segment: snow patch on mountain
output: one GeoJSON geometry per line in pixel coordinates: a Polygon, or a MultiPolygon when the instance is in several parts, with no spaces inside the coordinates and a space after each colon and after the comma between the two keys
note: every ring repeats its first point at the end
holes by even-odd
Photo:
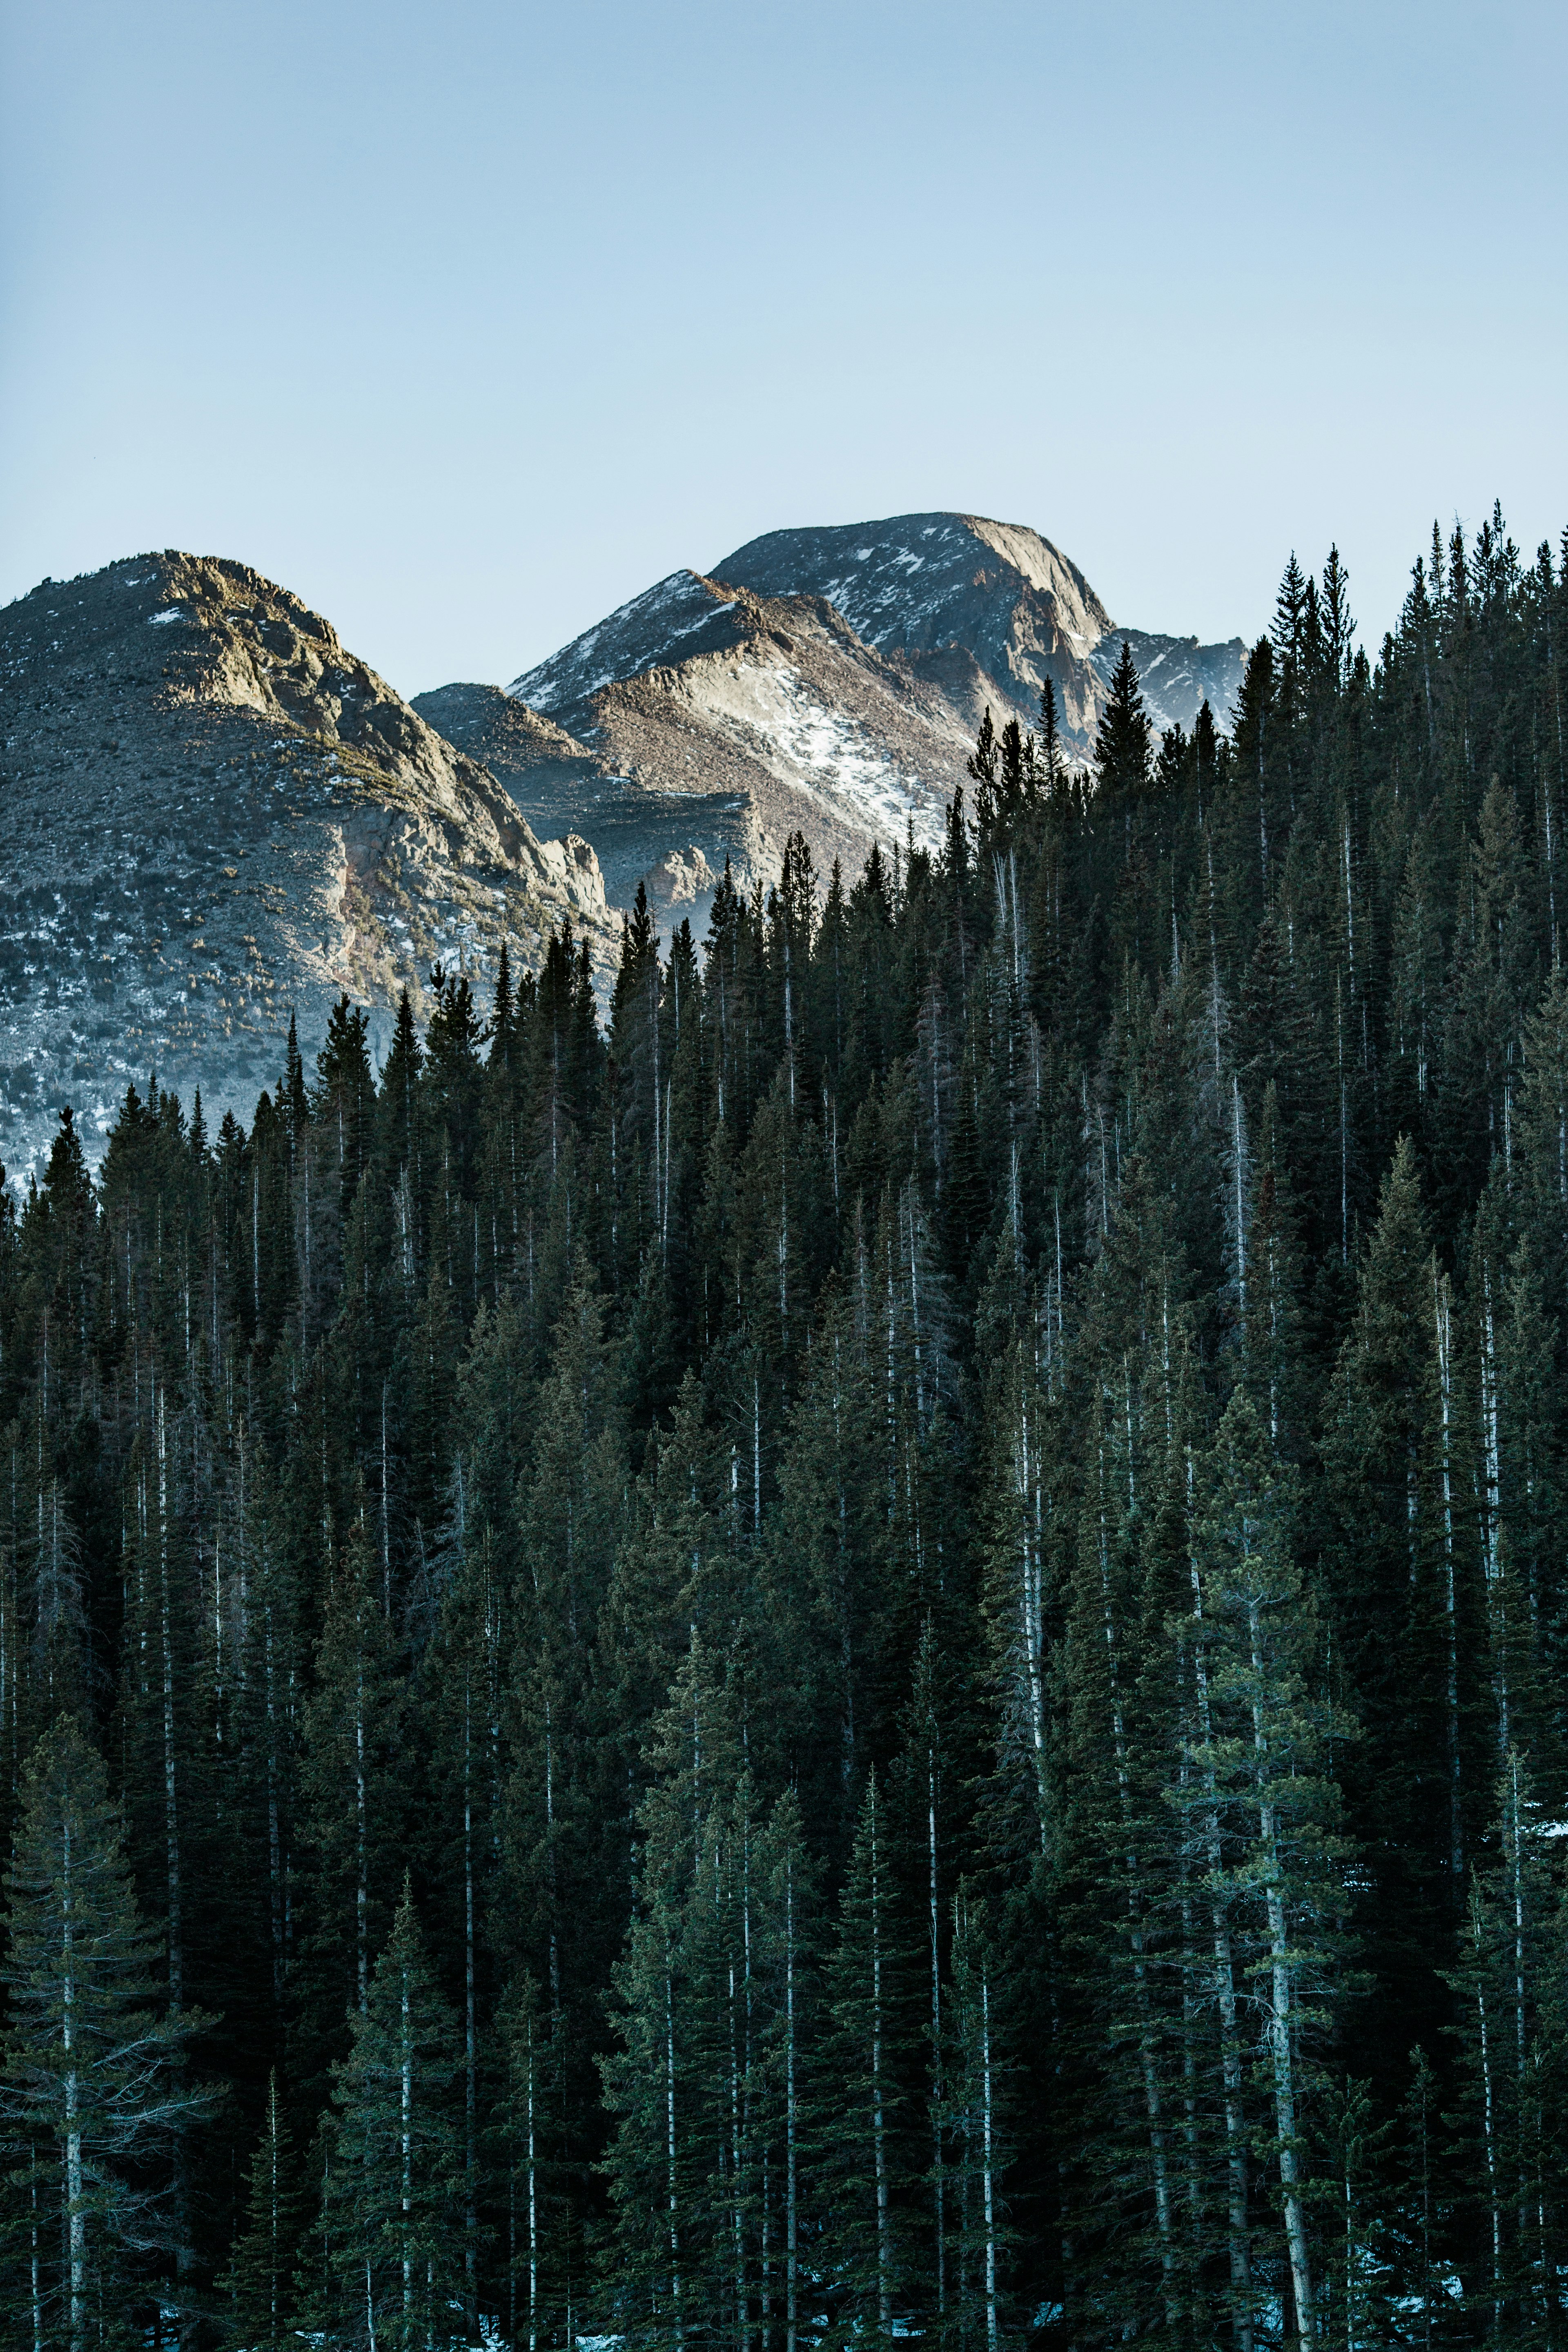
{"type": "Polygon", "coordinates": [[[542,664],[514,679],[506,693],[563,724],[584,719],[591,726],[590,701],[598,691],[657,666],[668,666],[733,640],[727,606],[734,601],[700,575],[689,570],[672,573],[621,607],[542,664]]]}

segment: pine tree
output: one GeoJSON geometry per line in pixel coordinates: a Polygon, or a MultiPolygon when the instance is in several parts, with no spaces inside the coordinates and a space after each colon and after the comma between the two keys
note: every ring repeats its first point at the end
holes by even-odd
{"type": "Polygon", "coordinates": [[[1270,824],[1274,796],[1271,773],[1277,698],[1273,655],[1268,638],[1259,639],[1249,657],[1238,698],[1233,735],[1232,783],[1241,800],[1251,803],[1251,828],[1258,845],[1258,887],[1260,897],[1267,897],[1270,879],[1270,824]]]}
{"type": "Polygon", "coordinates": [[[1097,731],[1095,759],[1099,790],[1120,813],[1124,803],[1141,797],[1149,788],[1151,767],[1149,724],[1129,641],[1124,638],[1097,731]]]}
{"type": "Polygon", "coordinates": [[[525,1975],[516,1981],[498,2013],[497,2029],[504,2073],[499,2130],[505,2184],[507,2340],[531,2352],[566,2329],[581,2266],[572,2220],[569,2177],[562,2168],[559,2106],[551,2095],[554,2076],[548,2015],[536,1981],[525,1975]]]}
{"type": "Polygon", "coordinates": [[[798,2352],[806,2318],[808,2217],[805,2209],[804,2104],[814,2022],[816,1884],[798,1803],[789,1789],[775,1801],[758,1847],[756,1882],[760,1891],[756,1971],[760,1993],[757,2032],[761,2079],[756,2136],[762,2152],[758,2250],[759,2297],[763,2328],[771,2331],[781,2318],[784,2352],[798,2352]]]}
{"type": "Polygon", "coordinates": [[[1235,1857],[1219,1875],[1252,1956],[1246,1969],[1263,2016],[1263,2072],[1273,2108],[1268,2153],[1279,2180],[1295,2336],[1304,2345],[1317,2339],[1307,2163],[1307,2101],[1311,2081],[1310,2034],[1322,2028],[1336,1971],[1340,1893],[1339,1794],[1329,1769],[1331,1741],[1346,1728],[1321,1702],[1318,1632],[1293,1538],[1291,1479],[1271,1456],[1265,1431],[1246,1390],[1237,1390],[1216,1432],[1194,1533],[1194,1555],[1204,1610],[1210,1713],[1192,1756],[1235,1843],[1235,1857]]]}
{"type": "MultiPolygon", "coordinates": [[[[902,1885],[895,1889],[895,1930],[904,1937],[909,2011],[903,2077],[909,2087],[906,2198],[910,2209],[910,2284],[940,2332],[946,2323],[952,2217],[948,2176],[951,2137],[948,2021],[952,1883],[973,1847],[963,1788],[967,1731],[963,1690],[954,1666],[965,1644],[955,1642],[945,1659],[932,1614],[922,1624],[904,1721],[904,1744],[896,1761],[889,1823],[902,1864],[902,1885]]],[[[1034,1983],[1045,1991],[1039,2014],[1050,2012],[1048,1963],[1034,1983]]]]}
{"type": "Polygon", "coordinates": [[[180,2086],[181,2058],[191,2032],[205,2021],[189,2011],[157,2014],[157,1950],[139,1915],[125,1853],[124,1828],[101,1762],[71,1718],[62,1717],[29,1757],[6,1887],[9,1940],[3,1977],[9,1997],[3,2096],[6,2136],[14,2155],[5,2216],[13,2252],[23,2234],[35,2244],[29,2297],[39,2337],[83,2352],[102,2325],[122,2326],[149,2273],[158,2276],[179,2248],[173,2228],[173,2137],[209,2104],[205,2094],[180,2086]],[[41,2205],[47,2220],[35,2242],[33,2216],[41,2205]]]}
{"type": "Polygon", "coordinates": [[[369,1156],[374,1129],[375,1089],[368,1051],[368,1016],[343,994],[330,1013],[325,1039],[317,1058],[317,1080],[311,1109],[313,1122],[326,1129],[331,1155],[339,1178],[341,1214],[348,1215],[369,1156]]]}
{"type": "Polygon", "coordinates": [[[461,2340],[460,2140],[457,2119],[458,2040],[454,2021],[431,1973],[407,1881],[391,1935],[375,1965],[365,2009],[353,2014],[352,2051],[335,2070],[331,2165],[323,2198],[322,2231],[338,2300],[327,2317],[354,2343],[386,2343],[407,2351],[461,2340]]]}
{"type": "Polygon", "coordinates": [[[640,1812],[642,1859],[637,1906],[616,1974],[618,2053],[602,2063],[606,2104],[618,2118],[607,2161],[617,2222],[615,2262],[618,2310],[638,2341],[680,2343],[719,2300],[729,2264],[731,2209],[736,2184],[719,2170],[734,2150],[725,2116],[735,2044],[730,1996],[737,1892],[743,1901],[748,1809],[731,1699],[703,1644],[694,1640],[651,1742],[654,1779],[640,1812]]]}
{"type": "Polygon", "coordinates": [[[292,2139],[274,2071],[269,2077],[262,2128],[248,2168],[245,2223],[235,2239],[227,2271],[221,2285],[228,2299],[226,2340],[236,2352],[279,2352],[294,2340],[294,2279],[302,2204],[296,2179],[292,2139]]]}
{"type": "Polygon", "coordinates": [[[856,2340],[891,2344],[895,2312],[907,2308],[906,2207],[909,2165],[904,2113],[910,2032],[908,1969],[887,1819],[874,1770],[869,1776],[839,1906],[837,1935],[824,1977],[827,2013],[816,2053],[817,2194],[826,2217],[823,2260],[837,2294],[836,2326],[856,2340]]]}
{"type": "Polygon", "coordinates": [[[1452,1402],[1445,1434],[1445,1379],[1457,1393],[1461,1377],[1451,1360],[1442,1278],[1431,1260],[1426,1213],[1413,1147],[1401,1138],[1383,1184],[1378,1218],[1361,1264],[1354,1320],[1338,1356],[1321,1440],[1325,1477],[1325,1570],[1335,1609],[1343,1671],[1366,1744],[1351,1828],[1383,1880],[1379,1902],[1367,1907],[1373,1935],[1400,1940],[1393,1971],[1410,1982],[1420,1954],[1433,1949],[1434,1913],[1453,1900],[1453,1711],[1440,1698],[1450,1684],[1447,1656],[1464,1620],[1448,1603],[1448,1577],[1462,1576],[1463,1563],[1446,1549],[1445,1475],[1451,1505],[1458,1468],[1452,1402]]]}
{"type": "Polygon", "coordinates": [[[403,1698],[394,1630],[385,1620],[363,1524],[355,1526],[328,1594],[312,1690],[304,1710],[300,1769],[300,1830],[308,1876],[308,1903],[297,2013],[295,2070],[300,2084],[315,2085],[342,2041],[350,2012],[364,2013],[374,1957],[395,1909],[404,1826],[396,1772],[403,1698]]]}
{"type": "Polygon", "coordinates": [[[965,1893],[954,1905],[952,2019],[953,2105],[957,2149],[951,2175],[957,2225],[950,2341],[998,2352],[1010,2315],[1005,2284],[1008,2235],[1002,2195],[1007,2157],[1003,2112],[1005,2074],[994,1956],[986,1915],[973,1896],[965,1893]]]}

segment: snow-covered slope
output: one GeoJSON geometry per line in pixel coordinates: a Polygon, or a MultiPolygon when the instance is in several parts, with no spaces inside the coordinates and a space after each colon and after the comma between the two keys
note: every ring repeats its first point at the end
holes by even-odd
{"type": "Polygon", "coordinates": [[[65,583],[50,581],[0,613],[0,785],[5,806],[5,858],[0,871],[0,1153],[14,1176],[37,1160],[68,1100],[94,1149],[130,1081],[144,1087],[150,1068],[187,1098],[198,1084],[212,1123],[228,1106],[247,1121],[259,1088],[276,1079],[291,1010],[309,1056],[340,992],[370,1007],[383,1034],[403,984],[419,1004],[433,960],[491,973],[504,937],[520,962],[535,958],[542,934],[568,913],[607,961],[616,941],[596,861],[585,840],[539,841],[486,770],[454,750],[295,597],[240,564],[171,552],[143,556],[65,583]]]}

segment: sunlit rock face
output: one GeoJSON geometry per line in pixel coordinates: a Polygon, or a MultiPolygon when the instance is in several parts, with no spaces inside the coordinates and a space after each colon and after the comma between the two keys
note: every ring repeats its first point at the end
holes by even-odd
{"type": "Polygon", "coordinates": [[[454,749],[293,595],[239,563],[168,552],[132,559],[68,583],[48,581],[0,613],[0,786],[6,821],[0,876],[0,1153],[14,1178],[36,1164],[68,1101],[93,1156],[130,1082],[144,1088],[150,1070],[188,1102],[199,1085],[211,1127],[227,1107],[247,1123],[259,1088],[276,1081],[291,1012],[309,1061],[340,993],[371,1009],[373,1038],[385,1039],[402,987],[422,1011],[434,962],[464,966],[481,987],[492,980],[503,940],[519,965],[535,961],[549,930],[568,916],[606,968],[617,940],[595,854],[584,839],[541,841],[482,765],[454,749]]]}

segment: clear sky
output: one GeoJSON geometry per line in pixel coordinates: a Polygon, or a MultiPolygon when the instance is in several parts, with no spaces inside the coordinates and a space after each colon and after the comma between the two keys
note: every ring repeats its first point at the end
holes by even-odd
{"type": "Polygon", "coordinates": [[[1259,629],[1291,547],[1314,569],[1337,538],[1366,635],[1389,625],[1434,517],[1478,521],[1496,497],[1528,550],[1568,523],[1568,8],[1314,0],[1312,5],[885,0],[575,0],[548,8],[515,0],[0,0],[0,595],[164,544],[245,559],[297,591],[405,694],[457,677],[506,680],[678,564],[708,565],[762,530],[952,507],[1036,525],[1076,559],[1120,620],[1215,636],[1259,629]]]}

